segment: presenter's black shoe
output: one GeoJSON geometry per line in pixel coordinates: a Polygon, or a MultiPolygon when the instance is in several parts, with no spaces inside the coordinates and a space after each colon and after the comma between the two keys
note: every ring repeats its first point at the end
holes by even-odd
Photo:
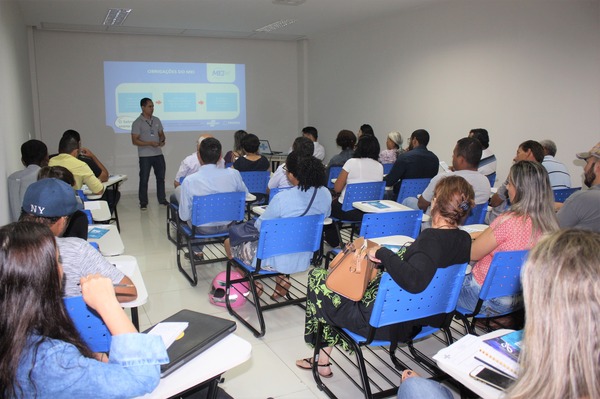
{"type": "Polygon", "coordinates": [[[168,206],[169,204],[169,202],[165,200],[158,202],[161,204],[159,205],[168,206]]]}
{"type": "Polygon", "coordinates": [[[140,210],[145,211],[147,210],[147,204],[140,204],[140,210]]]}

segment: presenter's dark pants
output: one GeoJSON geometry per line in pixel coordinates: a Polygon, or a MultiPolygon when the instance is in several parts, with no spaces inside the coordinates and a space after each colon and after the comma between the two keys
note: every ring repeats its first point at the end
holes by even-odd
{"type": "Polygon", "coordinates": [[[154,169],[154,173],[156,178],[157,194],[158,203],[162,203],[166,202],[165,183],[166,163],[163,155],[156,155],[158,156],[142,157],[139,158],[139,166],[140,170],[139,175],[139,193],[138,191],[140,206],[146,206],[148,203],[148,182],[151,168],[154,169]]]}

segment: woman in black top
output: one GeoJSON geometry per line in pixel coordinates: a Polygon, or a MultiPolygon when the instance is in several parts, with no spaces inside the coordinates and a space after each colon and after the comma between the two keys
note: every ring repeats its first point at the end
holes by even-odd
{"type": "MultiPolygon", "coordinates": [[[[471,239],[468,233],[458,229],[458,225],[474,205],[474,193],[472,187],[463,177],[451,176],[441,180],[436,187],[431,211],[432,228],[424,230],[404,252],[398,254],[382,247],[373,248],[369,254],[370,259],[381,264],[399,286],[411,293],[419,293],[427,288],[438,268],[443,268],[453,265],[468,262],[470,257],[471,239]]],[[[306,311],[305,340],[311,346],[315,344],[318,321],[325,320],[330,324],[346,328],[365,337],[369,329],[369,321],[378,289],[381,273],[369,284],[362,301],[354,302],[331,291],[324,285],[328,270],[316,268],[309,273],[306,311]]],[[[435,325],[439,318],[434,316],[416,324],[409,322],[377,329],[375,338],[389,340],[393,342],[407,341],[419,332],[421,325],[435,325]]],[[[340,345],[347,350],[347,344],[326,325],[322,336],[329,347],[321,351],[319,358],[319,372],[322,377],[331,377],[332,373],[329,366],[329,354],[333,345],[340,345]]],[[[296,366],[310,370],[312,358],[297,360],[296,366]]]]}
{"type": "Polygon", "coordinates": [[[241,156],[233,163],[233,167],[240,172],[255,171],[265,171],[270,170],[270,162],[265,156],[258,154],[260,142],[257,136],[253,134],[248,134],[242,138],[241,142],[242,148],[246,155],[241,156]]]}

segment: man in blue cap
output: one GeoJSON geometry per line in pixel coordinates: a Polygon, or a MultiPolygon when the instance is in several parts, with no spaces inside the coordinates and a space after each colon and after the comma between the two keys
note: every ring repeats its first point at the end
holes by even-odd
{"type": "Polygon", "coordinates": [[[64,274],[63,295],[67,297],[82,295],[79,284],[81,277],[97,274],[110,278],[114,284],[128,285],[125,287],[115,287],[117,299],[122,302],[127,302],[133,300],[138,296],[132,281],[108,261],[94,248],[87,241],[74,237],[61,237],[67,227],[70,217],[79,207],[73,190],[66,182],[53,178],[46,178],[38,181],[30,185],[25,193],[22,206],[23,212],[19,220],[41,223],[49,227],[55,236],[60,254],[64,274]]]}

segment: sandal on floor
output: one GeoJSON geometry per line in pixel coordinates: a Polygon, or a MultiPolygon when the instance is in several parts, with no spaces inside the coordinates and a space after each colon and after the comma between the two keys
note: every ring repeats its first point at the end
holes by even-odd
{"type": "MultiPolygon", "coordinates": [[[[313,360],[312,358],[305,358],[296,361],[296,366],[301,369],[306,370],[312,370],[313,360]],[[308,367],[304,365],[304,363],[308,364],[308,367]]],[[[333,376],[333,372],[331,372],[325,375],[319,372],[319,375],[324,378],[330,378],[333,376]]],[[[318,364],[318,367],[330,367],[332,363],[322,364],[318,364]]]]}
{"type": "Polygon", "coordinates": [[[278,300],[276,299],[282,298],[288,295],[289,289],[291,287],[291,283],[288,278],[283,278],[278,276],[276,279],[276,285],[273,294],[271,295],[271,299],[274,300],[278,300]]]}

